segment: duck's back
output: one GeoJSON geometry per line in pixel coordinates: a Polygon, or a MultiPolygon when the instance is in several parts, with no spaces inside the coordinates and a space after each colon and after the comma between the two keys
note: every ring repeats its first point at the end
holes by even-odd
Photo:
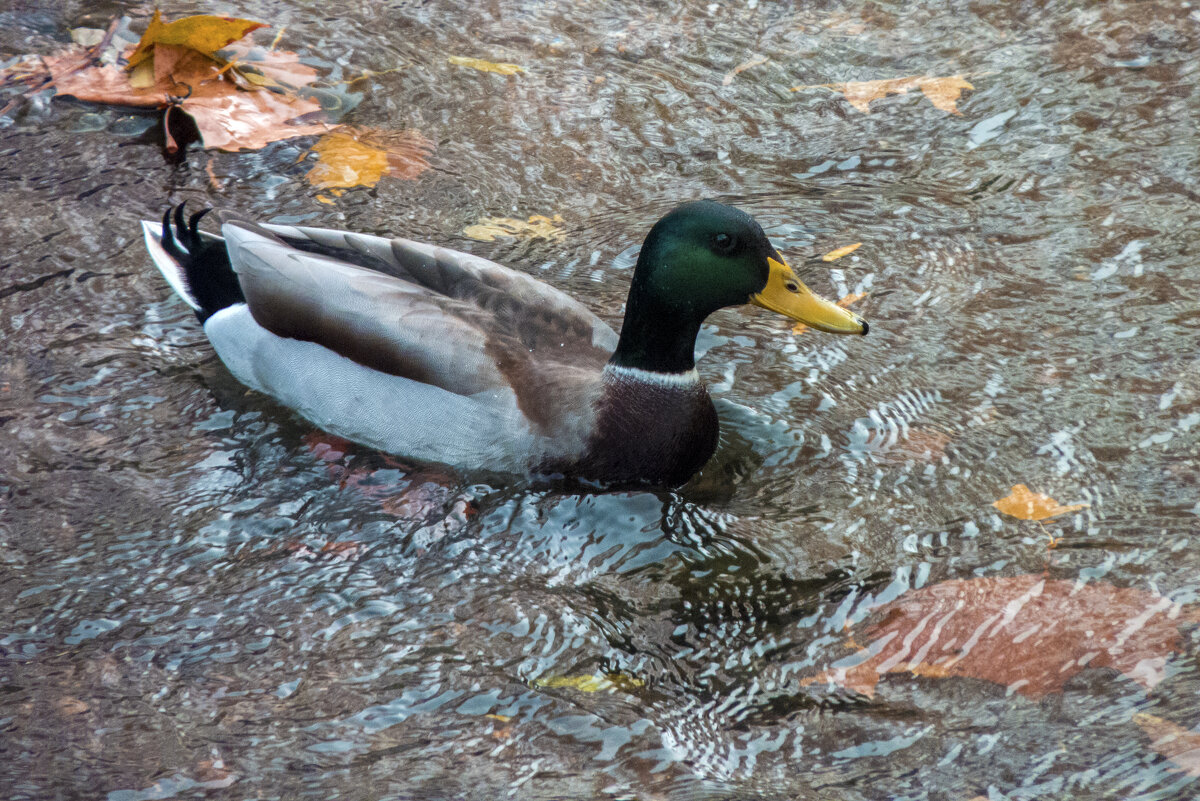
{"type": "Polygon", "coordinates": [[[324,428],[384,449],[419,458],[488,469],[523,471],[542,463],[568,461],[586,450],[602,388],[602,368],[616,346],[617,334],[582,305],[544,283],[476,256],[414,242],[317,229],[232,222],[222,228],[228,254],[247,302],[215,313],[204,326],[222,358],[241,380],[279,399],[324,428]]]}

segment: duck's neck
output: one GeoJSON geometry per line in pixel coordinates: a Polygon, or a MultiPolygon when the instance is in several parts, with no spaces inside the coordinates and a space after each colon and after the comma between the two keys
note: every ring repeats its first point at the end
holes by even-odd
{"type": "Polygon", "coordinates": [[[685,374],[695,369],[695,343],[704,317],[663,307],[652,300],[638,299],[630,295],[618,345],[609,362],[615,366],[663,374],[685,374]]]}

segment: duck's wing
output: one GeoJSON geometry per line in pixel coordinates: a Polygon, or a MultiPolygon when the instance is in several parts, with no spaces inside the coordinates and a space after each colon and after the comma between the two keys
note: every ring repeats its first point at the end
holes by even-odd
{"type": "Polygon", "coordinates": [[[616,333],[577,301],[539,281],[479,257],[411,241],[308,228],[229,222],[222,227],[227,249],[255,322],[277,336],[315,343],[371,369],[438,387],[463,396],[512,393],[523,415],[549,437],[565,423],[563,416],[588,393],[616,344],[616,333]]]}

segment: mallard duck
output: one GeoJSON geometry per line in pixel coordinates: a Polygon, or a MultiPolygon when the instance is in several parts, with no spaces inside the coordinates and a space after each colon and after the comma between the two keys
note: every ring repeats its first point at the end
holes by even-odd
{"type": "Polygon", "coordinates": [[[830,333],[867,334],[867,322],[810,291],[796,276],[751,216],[732,207],[708,200],[685,203],[658,220],[646,238],[635,267],[620,335],[578,301],[527,275],[473,255],[415,241],[296,226],[228,221],[219,236],[198,230],[203,211],[186,220],[182,205],[168,211],[161,222],[142,222],[148,250],[168,283],[195,311],[219,357],[241,383],[275,398],[324,430],[389,453],[471,469],[573,477],[611,484],[681,485],[708,461],[718,442],[718,415],[694,364],[695,343],[702,321],[717,309],[750,303],[830,333]]]}

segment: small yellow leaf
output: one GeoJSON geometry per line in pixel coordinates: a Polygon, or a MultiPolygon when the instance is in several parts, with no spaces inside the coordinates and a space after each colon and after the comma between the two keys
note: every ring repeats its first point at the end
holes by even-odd
{"type": "Polygon", "coordinates": [[[838,248],[827,253],[822,256],[822,260],[826,262],[831,262],[850,254],[861,247],[862,243],[858,242],[838,248]]]}
{"type": "Polygon", "coordinates": [[[315,196],[316,201],[326,204],[334,204],[334,200],[324,195],[319,194],[315,196]]]}
{"type": "MultiPolygon", "coordinates": [[[[869,293],[852,293],[845,296],[838,300],[836,305],[842,308],[849,308],[849,306],[868,296],[869,293]]],[[[809,326],[803,323],[797,323],[791,331],[795,334],[800,334],[807,330],[809,326]]],[[[859,245],[849,246],[852,250],[859,245]]],[[[844,248],[839,250],[846,250],[844,248]]]]}
{"type": "Polygon", "coordinates": [[[1051,497],[1037,493],[1032,493],[1025,485],[1019,484],[1012,487],[1011,494],[993,503],[993,506],[1003,513],[1024,520],[1041,520],[1084,509],[1089,504],[1079,504],[1063,506],[1051,497]]]}
{"type": "Polygon", "coordinates": [[[722,85],[730,85],[733,81],[735,77],[745,70],[764,64],[770,59],[766,56],[760,55],[756,55],[733,68],[730,72],[725,75],[722,80],[722,85]]]}
{"type": "Polygon", "coordinates": [[[207,15],[194,15],[164,24],[157,8],[150,24],[129,59],[128,69],[132,69],[151,56],[153,46],[157,44],[176,45],[186,47],[211,57],[218,50],[259,28],[269,27],[264,23],[246,19],[207,15]]]}
{"type": "Polygon", "coordinates": [[[511,218],[489,217],[482,218],[477,224],[467,226],[463,232],[467,237],[480,241],[495,241],[498,237],[511,238],[544,239],[552,241],[560,241],[565,236],[555,223],[562,223],[562,216],[557,214],[552,218],[541,215],[533,215],[528,218],[528,222],[511,218]]]}
{"type": "Polygon", "coordinates": [[[429,167],[425,157],[434,145],[415,131],[386,132],[346,128],[324,135],[311,149],[319,156],[318,163],[305,175],[310,184],[322,189],[345,188],[359,186],[375,186],[384,175],[413,180],[429,167]]]}
{"type": "Polygon", "coordinates": [[[147,89],[153,87],[156,81],[154,65],[153,60],[144,60],[131,70],[129,77],[130,86],[136,89],[147,89]]]}
{"type": "Polygon", "coordinates": [[[611,673],[606,675],[554,676],[549,676],[536,679],[532,683],[534,687],[543,688],[567,688],[589,693],[619,689],[627,691],[631,691],[644,686],[644,681],[621,673],[611,673]]]}
{"type": "Polygon", "coordinates": [[[512,717],[507,715],[495,714],[486,714],[484,717],[498,721],[503,723],[507,723],[511,721],[512,717]]]}
{"type": "Polygon", "coordinates": [[[481,71],[490,72],[506,75],[514,75],[525,71],[521,66],[509,63],[496,63],[474,58],[457,56],[448,57],[448,62],[453,65],[467,67],[481,71]]]}

